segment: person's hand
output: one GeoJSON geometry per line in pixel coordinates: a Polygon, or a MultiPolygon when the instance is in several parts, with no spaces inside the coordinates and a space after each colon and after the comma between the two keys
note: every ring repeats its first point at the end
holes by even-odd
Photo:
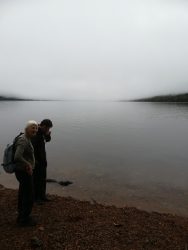
{"type": "Polygon", "coordinates": [[[51,131],[50,130],[46,132],[46,136],[50,136],[51,135],[51,131]]]}
{"type": "Polygon", "coordinates": [[[26,166],[26,171],[28,175],[32,176],[33,172],[32,166],[30,164],[26,166]]]}

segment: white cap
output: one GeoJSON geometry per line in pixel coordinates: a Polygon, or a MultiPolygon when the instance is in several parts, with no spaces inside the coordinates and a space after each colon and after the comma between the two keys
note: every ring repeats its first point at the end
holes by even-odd
{"type": "Polygon", "coordinates": [[[38,123],[36,121],[32,120],[31,120],[29,121],[28,121],[25,127],[25,129],[29,128],[29,127],[34,125],[38,126],[38,123]]]}

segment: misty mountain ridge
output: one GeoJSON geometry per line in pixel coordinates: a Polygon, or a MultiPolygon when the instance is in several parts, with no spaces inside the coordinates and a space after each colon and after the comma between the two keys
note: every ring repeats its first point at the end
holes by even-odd
{"type": "Polygon", "coordinates": [[[49,99],[38,99],[30,98],[22,97],[7,95],[0,95],[0,101],[53,101],[49,99]]]}
{"type": "MultiPolygon", "coordinates": [[[[142,98],[131,100],[120,100],[124,102],[124,101],[129,102],[129,101],[138,102],[177,102],[188,103],[188,93],[182,93],[184,94],[180,94],[172,95],[173,94],[165,95],[154,96],[152,97],[142,98]]],[[[56,101],[58,100],[46,99],[35,99],[19,97],[18,96],[0,95],[0,101],[40,101],[56,101]]]]}
{"type": "Polygon", "coordinates": [[[10,96],[0,95],[0,101],[28,101],[33,100],[28,98],[23,98],[14,96],[10,96]]]}
{"type": "Polygon", "coordinates": [[[179,103],[177,102],[187,103],[188,101],[188,93],[182,93],[184,94],[170,95],[162,95],[156,96],[145,98],[137,99],[132,101],[139,102],[175,102],[179,103]]]}

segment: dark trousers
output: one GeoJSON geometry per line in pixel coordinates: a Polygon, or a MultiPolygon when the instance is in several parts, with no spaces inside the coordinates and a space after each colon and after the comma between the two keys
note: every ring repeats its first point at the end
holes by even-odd
{"type": "Polygon", "coordinates": [[[39,165],[37,164],[34,170],[33,176],[34,178],[34,188],[35,200],[42,200],[46,198],[46,183],[47,171],[47,167],[43,165],[39,165]]]}
{"type": "Polygon", "coordinates": [[[33,181],[33,177],[27,174],[26,172],[22,171],[16,171],[15,173],[16,177],[19,182],[18,201],[18,219],[22,221],[26,221],[29,217],[32,211],[33,204],[34,200],[33,181]]]}

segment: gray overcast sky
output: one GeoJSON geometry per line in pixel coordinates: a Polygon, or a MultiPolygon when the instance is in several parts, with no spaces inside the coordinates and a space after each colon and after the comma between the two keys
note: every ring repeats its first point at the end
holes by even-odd
{"type": "Polygon", "coordinates": [[[30,97],[46,97],[72,99],[122,99],[166,93],[172,93],[188,91],[188,1],[184,0],[31,0],[0,0],[0,93],[7,93],[23,95],[30,97]]]}

